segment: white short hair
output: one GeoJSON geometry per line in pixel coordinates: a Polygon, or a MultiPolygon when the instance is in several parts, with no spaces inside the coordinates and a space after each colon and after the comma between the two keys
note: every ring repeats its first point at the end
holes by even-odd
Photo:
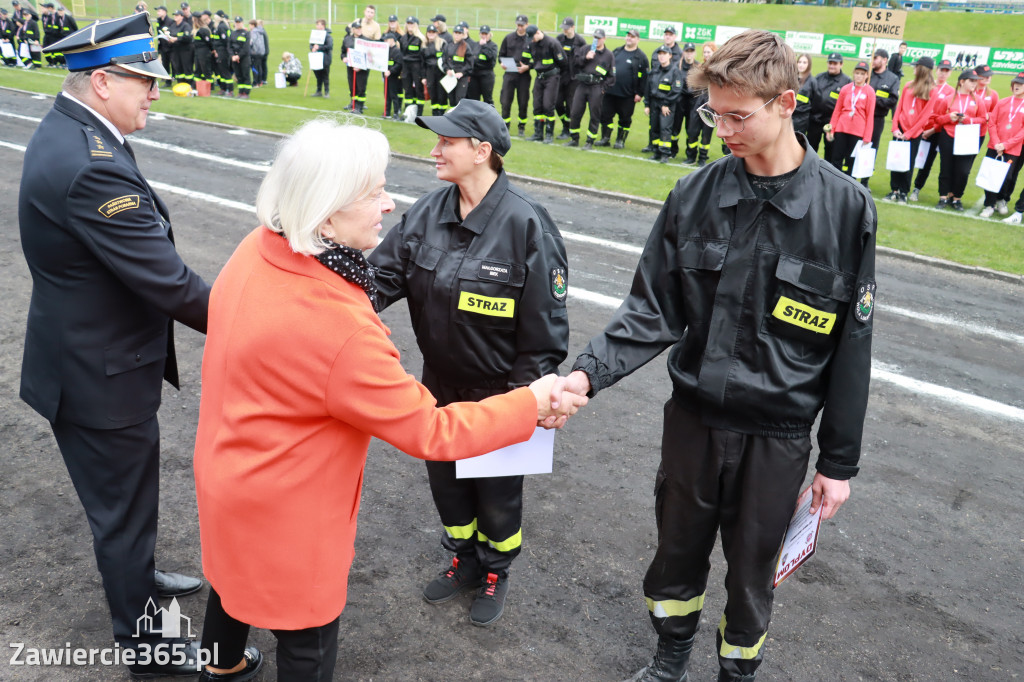
{"type": "Polygon", "coordinates": [[[382,133],[361,125],[343,124],[329,118],[319,118],[306,123],[280,145],[273,165],[260,186],[256,202],[257,216],[263,225],[285,236],[294,252],[306,255],[318,255],[330,246],[320,235],[320,228],[335,212],[368,195],[384,174],[389,158],[389,143],[382,133]]]}

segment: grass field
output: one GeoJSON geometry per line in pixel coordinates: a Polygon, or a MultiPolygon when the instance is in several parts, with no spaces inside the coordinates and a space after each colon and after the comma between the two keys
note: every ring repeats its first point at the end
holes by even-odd
{"type": "MultiPolygon", "coordinates": [[[[927,209],[937,201],[937,164],[917,206],[895,206],[879,200],[879,244],[967,264],[1024,274],[1024,228],[976,218],[983,194],[971,179],[964,199],[967,215],[927,209]]],[[[690,171],[676,163],[665,166],[651,162],[638,152],[647,141],[647,121],[638,105],[625,150],[602,149],[589,152],[527,142],[516,142],[506,160],[508,169],[515,173],[663,200],[679,176],[690,171]]],[[[345,72],[336,59],[332,69],[332,100],[314,99],[304,95],[305,77],[298,88],[258,88],[248,102],[215,98],[176,98],[166,92],[154,110],[205,120],[288,133],[304,120],[318,115],[338,113],[345,104],[345,72]]],[[[626,2],[614,11],[621,16],[673,16],[669,9],[681,10],[687,21],[843,33],[849,28],[849,10],[769,5],[738,5],[729,3],[663,2],[656,0],[650,3],[626,2]]],[[[368,95],[368,119],[385,133],[396,151],[425,157],[433,143],[434,135],[415,126],[380,119],[383,101],[381,79],[371,73],[368,95]]],[[[947,13],[912,13],[908,22],[935,22],[935,32],[945,25],[946,35],[983,35],[964,26],[1010,24],[1004,17],[947,13]]],[[[0,68],[0,85],[53,94],[59,90],[61,72],[47,69],[32,72],[0,68]]],[[[310,25],[281,24],[268,26],[272,55],[269,68],[273,71],[283,50],[305,54],[310,25]]],[[[877,200],[889,191],[889,173],[884,170],[884,151],[890,136],[888,118],[876,171],[869,184],[877,200]]],[[[567,0],[558,0],[544,11],[572,14],[577,5],[567,0]]],[[[996,76],[992,85],[1002,96],[1009,93],[1009,76],[996,76]]],[[[461,6],[469,13],[468,4],[457,2],[444,6],[453,24],[453,8],[461,6]]],[[[428,20],[436,8],[419,7],[420,20],[428,20]]],[[[712,160],[722,155],[716,139],[712,141],[712,160]]],[[[944,40],[938,35],[914,36],[913,40],[944,40]]],[[[648,54],[656,43],[644,42],[641,46],[648,54]]],[[[824,70],[823,60],[819,60],[814,71],[824,70]]],[[[378,5],[380,14],[393,11],[378,5]]],[[[622,41],[608,41],[613,47],[622,41]]]]}

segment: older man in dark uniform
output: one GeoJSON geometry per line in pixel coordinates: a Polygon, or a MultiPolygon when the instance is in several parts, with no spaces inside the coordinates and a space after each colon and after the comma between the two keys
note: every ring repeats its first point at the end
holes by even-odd
{"type": "Polygon", "coordinates": [[[147,13],[93,24],[48,48],[65,53],[70,73],[53,105],[27,146],[19,199],[20,235],[33,282],[19,395],[49,422],[93,532],[95,553],[112,618],[114,637],[133,676],[196,674],[195,653],[190,643],[162,638],[162,630],[142,619],[160,596],[178,596],[200,590],[201,580],[154,570],[159,486],[159,430],[156,414],[160,404],[162,379],[178,387],[171,324],[174,319],[204,333],[210,287],[183,263],[174,246],[167,208],[140,172],[125,136],[144,127],[151,103],[160,98],[156,80],[169,76],[159,62],[147,13]],[[163,666],[152,661],[160,644],[171,660],[163,666]]]}

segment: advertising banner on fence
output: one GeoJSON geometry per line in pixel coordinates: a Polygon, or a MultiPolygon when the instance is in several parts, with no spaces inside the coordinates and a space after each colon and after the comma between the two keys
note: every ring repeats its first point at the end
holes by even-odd
{"type": "Polygon", "coordinates": [[[952,60],[954,69],[966,69],[975,67],[975,66],[988,63],[990,50],[990,47],[966,45],[945,44],[941,58],[952,60]]]}
{"type": "Polygon", "coordinates": [[[844,36],[831,34],[825,34],[822,53],[826,55],[835,52],[847,57],[854,57],[859,54],[861,39],[848,36],[844,36]]]}
{"type": "MultiPolygon", "coordinates": [[[[646,39],[650,37],[650,27],[651,21],[642,19],[619,18],[617,21],[617,30],[616,35],[619,37],[625,37],[627,33],[630,29],[635,29],[638,33],[640,39],[646,39]]],[[[661,37],[659,33],[657,37],[661,37]]]]}
{"type": "Polygon", "coordinates": [[[717,26],[714,39],[717,43],[720,46],[729,39],[747,30],[747,27],[723,26],[717,26]]]}
{"type": "Polygon", "coordinates": [[[930,57],[937,62],[941,59],[941,55],[943,48],[942,44],[919,42],[908,42],[908,48],[907,52],[904,56],[904,64],[912,62],[922,57],[926,56],[930,57]]]}
{"type": "Polygon", "coordinates": [[[683,27],[683,33],[678,39],[683,42],[690,42],[701,43],[716,40],[715,33],[716,29],[716,25],[694,24],[686,23],[683,27]]]}
{"type": "Polygon", "coordinates": [[[666,27],[672,26],[676,33],[677,39],[682,39],[684,23],[664,20],[651,20],[650,25],[650,37],[653,39],[659,39],[663,37],[666,27]]]}
{"type": "Polygon", "coordinates": [[[993,70],[1000,71],[1018,72],[1024,70],[1024,50],[1020,50],[1001,48],[994,48],[991,53],[991,58],[988,63],[993,70]]]}
{"type": "Polygon", "coordinates": [[[616,17],[598,16],[585,16],[583,31],[586,34],[592,34],[595,29],[600,28],[604,30],[608,36],[617,35],[617,24],[618,20],[616,17]]]}
{"type": "Polygon", "coordinates": [[[884,38],[869,38],[865,37],[861,41],[858,57],[870,60],[876,49],[883,49],[891,55],[898,51],[900,40],[884,38]]]}
{"type": "Polygon", "coordinates": [[[807,53],[813,55],[822,54],[824,39],[824,34],[793,31],[786,31],[784,38],[785,42],[797,53],[807,53]]]}

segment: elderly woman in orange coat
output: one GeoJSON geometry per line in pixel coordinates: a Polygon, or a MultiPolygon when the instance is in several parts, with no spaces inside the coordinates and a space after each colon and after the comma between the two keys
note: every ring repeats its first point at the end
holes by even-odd
{"type": "Polygon", "coordinates": [[[245,647],[250,625],[271,629],[277,638],[278,680],[331,680],[336,659],[339,618],[345,603],[365,461],[371,435],[419,458],[445,461],[476,455],[529,439],[539,421],[560,426],[586,399],[571,395],[561,415],[551,414],[548,398],[554,375],[500,396],[438,408],[432,395],[406,372],[374,308],[374,273],[361,252],[377,245],[382,216],[395,208],[384,187],[389,144],[381,133],[360,127],[314,120],[283,144],[256,200],[262,225],[244,238],[213,286],[202,375],[203,385],[195,455],[195,471],[204,571],[211,585],[202,648],[220,655],[199,679],[240,681],[255,678],[263,659],[258,649],[245,647]]]}

